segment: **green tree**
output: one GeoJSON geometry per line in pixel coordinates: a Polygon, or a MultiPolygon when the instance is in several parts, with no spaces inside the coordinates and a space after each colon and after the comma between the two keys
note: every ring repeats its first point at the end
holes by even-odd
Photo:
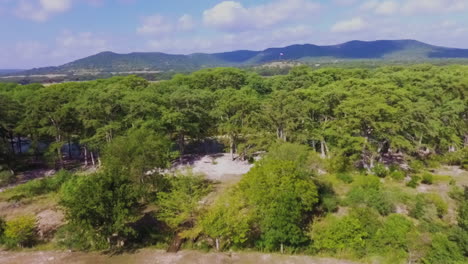
{"type": "Polygon", "coordinates": [[[192,228],[196,224],[196,220],[200,214],[202,207],[200,204],[201,200],[212,190],[211,185],[200,175],[189,174],[185,175],[179,175],[169,178],[169,190],[158,193],[157,204],[159,208],[157,215],[158,219],[162,220],[177,232],[185,228],[192,228]]]}
{"type": "Polygon", "coordinates": [[[94,236],[88,236],[96,240],[88,242],[92,245],[108,246],[121,245],[123,241],[133,236],[136,232],[128,225],[139,218],[142,209],[138,190],[128,176],[116,170],[108,170],[92,175],[78,177],[68,182],[62,187],[60,199],[60,205],[64,207],[66,215],[69,225],[73,226],[80,232],[75,232],[73,236],[81,236],[93,232],[94,236]],[[95,242],[101,241],[100,244],[95,242]]]}

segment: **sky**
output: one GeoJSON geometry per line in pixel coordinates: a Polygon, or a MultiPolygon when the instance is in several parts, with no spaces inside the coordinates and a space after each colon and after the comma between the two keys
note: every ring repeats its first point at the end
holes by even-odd
{"type": "Polygon", "coordinates": [[[337,44],[352,40],[403,39],[414,39],[436,45],[463,48],[468,48],[468,0],[259,0],[242,0],[226,1],[202,0],[0,0],[0,69],[20,69],[59,65],[103,51],[111,51],[119,53],[142,52],[162,52],[176,54],[187,54],[199,52],[218,52],[244,49],[261,50],[266,48],[308,43],[320,45],[337,44]]]}

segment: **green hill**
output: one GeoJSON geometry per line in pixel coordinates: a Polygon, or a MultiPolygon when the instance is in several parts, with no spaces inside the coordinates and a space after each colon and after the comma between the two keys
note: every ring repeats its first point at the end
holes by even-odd
{"type": "Polygon", "coordinates": [[[126,54],[119,54],[111,52],[104,52],[81,59],[56,67],[39,68],[17,73],[23,75],[46,74],[84,74],[113,73],[149,71],[189,71],[207,67],[230,66],[252,66],[280,60],[309,61],[326,58],[332,60],[399,60],[403,61],[441,59],[468,58],[468,49],[460,49],[435,46],[413,40],[380,40],[376,41],[352,41],[337,45],[321,46],[309,44],[288,46],[281,48],[271,48],[261,51],[254,51],[244,50],[229,52],[208,54],[204,53],[198,53],[187,55],[176,55],[157,52],[137,52],[126,54]]]}

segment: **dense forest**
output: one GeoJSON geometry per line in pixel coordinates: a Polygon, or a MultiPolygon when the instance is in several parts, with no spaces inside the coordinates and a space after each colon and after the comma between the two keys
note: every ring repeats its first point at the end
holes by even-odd
{"type": "MultiPolygon", "coordinates": [[[[56,204],[65,214],[66,223],[58,229],[51,241],[52,247],[82,250],[123,250],[149,246],[166,247],[177,241],[184,248],[221,251],[246,250],[339,257],[372,263],[466,263],[468,255],[468,188],[468,178],[435,174],[436,168],[455,165],[460,170],[468,170],[468,66],[447,66],[417,65],[380,67],[375,69],[351,69],[296,67],[284,75],[264,77],[255,72],[233,68],[204,69],[190,74],[176,74],[170,80],[151,83],[137,76],[117,77],[85,82],[72,82],[45,86],[38,84],[0,84],[0,185],[15,184],[21,172],[44,164],[59,171],[55,176],[30,181],[0,193],[0,201],[19,203],[45,197],[56,204]],[[200,202],[215,191],[217,184],[194,173],[165,174],[170,166],[187,155],[203,153],[203,143],[220,142],[233,159],[250,161],[255,166],[237,182],[207,203],[200,202]]],[[[34,216],[27,215],[0,221],[0,242],[7,248],[33,247],[46,243],[37,237],[34,216]]]]}

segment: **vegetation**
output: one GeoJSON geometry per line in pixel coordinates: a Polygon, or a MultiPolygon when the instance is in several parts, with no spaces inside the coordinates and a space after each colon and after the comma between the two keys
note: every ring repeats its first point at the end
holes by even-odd
{"type": "Polygon", "coordinates": [[[35,243],[37,238],[36,227],[36,218],[33,216],[22,216],[7,222],[4,228],[4,241],[7,246],[12,247],[26,247],[31,246],[35,243]]]}
{"type": "MultiPolygon", "coordinates": [[[[60,170],[55,176],[30,181],[1,193],[12,203],[39,196],[55,196],[68,224],[60,228],[53,243],[79,250],[121,250],[134,247],[180,245],[191,248],[220,250],[249,249],[271,252],[303,253],[342,257],[365,261],[384,260],[388,263],[464,263],[468,255],[468,191],[462,192],[463,179],[432,174],[427,168],[441,164],[463,167],[467,165],[468,123],[468,68],[464,66],[444,66],[419,65],[408,67],[396,66],[373,69],[314,69],[304,66],[294,67],[285,75],[264,78],[251,71],[227,68],[206,69],[190,74],[177,74],[167,81],[152,83],[136,76],[118,77],[87,82],[67,83],[48,86],[0,84],[0,184],[14,184],[22,171],[39,164],[60,170]],[[190,172],[167,173],[173,164],[207,152],[212,142],[222,143],[233,159],[251,161],[255,166],[238,181],[226,187],[190,172]],[[87,173],[79,172],[83,166],[87,173]]],[[[30,246],[36,242],[34,221],[22,219],[6,221],[2,242],[7,245],[30,246]]]]}

